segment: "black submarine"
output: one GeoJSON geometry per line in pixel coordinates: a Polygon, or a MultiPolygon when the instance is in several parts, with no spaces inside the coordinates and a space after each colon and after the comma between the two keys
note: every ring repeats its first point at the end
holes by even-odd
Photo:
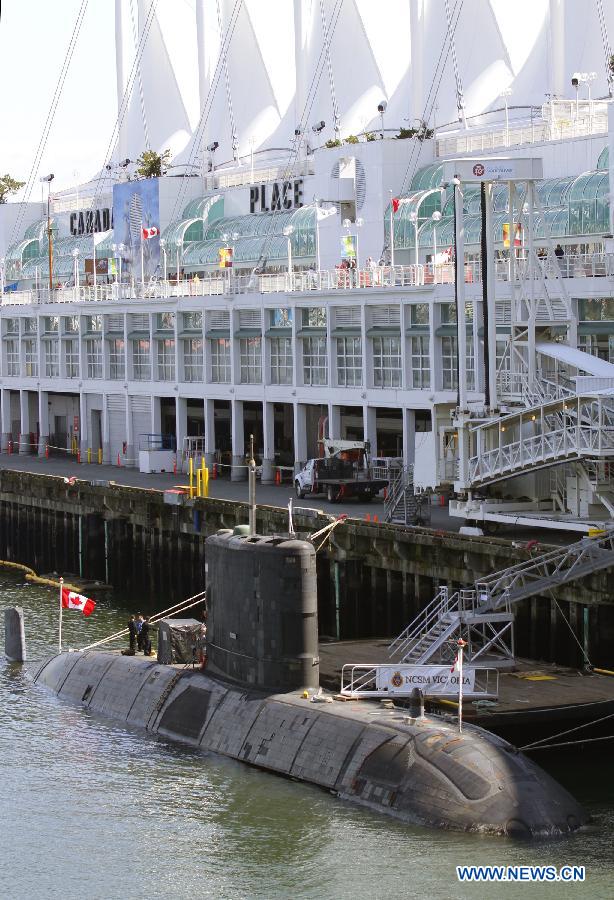
{"type": "Polygon", "coordinates": [[[64,652],[39,664],[33,678],[63,698],[100,714],[206,751],[218,753],[271,772],[319,786],[342,798],[413,824],[522,837],[570,834],[589,819],[574,797],[508,742],[478,727],[465,725],[461,734],[455,722],[371,701],[337,702],[329,695],[311,699],[319,686],[318,631],[315,549],[310,543],[290,537],[261,537],[222,531],[206,540],[208,609],[208,666],[205,672],[100,650],[64,652]]]}

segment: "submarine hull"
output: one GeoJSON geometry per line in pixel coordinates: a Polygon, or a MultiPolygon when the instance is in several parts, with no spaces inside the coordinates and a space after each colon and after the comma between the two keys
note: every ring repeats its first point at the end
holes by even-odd
{"type": "Polygon", "coordinates": [[[382,708],[370,702],[344,703],[312,703],[299,691],[275,694],[237,685],[204,673],[161,665],[153,661],[100,651],[62,653],[43,662],[34,679],[67,700],[100,714],[209,752],[215,752],[279,774],[317,785],[344,798],[408,822],[453,829],[506,834],[517,836],[556,835],[572,831],[587,821],[587,816],[575,800],[535,764],[502,739],[473,726],[466,726],[460,735],[456,725],[436,718],[410,719],[403,710],[382,708]]]}

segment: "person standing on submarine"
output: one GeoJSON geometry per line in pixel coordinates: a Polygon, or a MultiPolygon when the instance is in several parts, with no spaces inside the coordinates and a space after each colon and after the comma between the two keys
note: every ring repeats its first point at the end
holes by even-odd
{"type": "Polygon", "coordinates": [[[136,617],[135,623],[136,627],[136,633],[137,647],[139,651],[143,649],[142,646],[142,639],[141,635],[142,627],[144,622],[142,613],[138,613],[136,617]]]}
{"type": "Polygon", "coordinates": [[[150,618],[148,615],[143,622],[140,633],[141,645],[144,655],[148,656],[152,656],[152,647],[150,635],[150,618]]]}
{"type": "Polygon", "coordinates": [[[138,636],[136,620],[133,614],[128,621],[129,641],[129,648],[132,654],[136,652],[137,642],[137,636],[138,636]]]}

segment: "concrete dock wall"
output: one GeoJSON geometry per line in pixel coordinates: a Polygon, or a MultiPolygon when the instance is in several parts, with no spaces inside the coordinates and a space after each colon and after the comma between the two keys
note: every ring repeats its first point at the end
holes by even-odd
{"type": "MultiPolygon", "coordinates": [[[[0,557],[32,566],[37,571],[68,572],[105,581],[144,610],[159,610],[204,588],[205,538],[220,529],[248,522],[247,504],[215,499],[168,503],[160,491],[80,481],[70,486],[62,478],[5,470],[0,471],[0,557]]],[[[505,539],[471,537],[425,529],[411,529],[350,519],[336,528],[317,556],[319,634],[344,639],[394,636],[432,599],[440,583],[454,589],[526,559],[528,554],[505,539]]],[[[614,574],[606,570],[545,596],[533,598],[517,606],[516,655],[574,665],[584,661],[577,639],[595,665],[614,667],[611,648],[614,640],[614,574]]],[[[262,534],[284,533],[287,528],[287,512],[276,507],[258,507],[258,531],[262,534]]],[[[329,522],[331,517],[309,509],[295,510],[294,523],[299,534],[311,534],[329,522]]]]}

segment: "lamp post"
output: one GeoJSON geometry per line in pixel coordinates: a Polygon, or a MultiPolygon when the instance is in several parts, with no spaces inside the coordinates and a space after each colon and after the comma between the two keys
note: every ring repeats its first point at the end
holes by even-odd
{"type": "Polygon", "coordinates": [[[119,258],[119,282],[121,286],[122,280],[122,275],[123,255],[126,250],[126,246],[122,243],[118,244],[119,258]]]}
{"type": "Polygon", "coordinates": [[[182,247],[182,243],[181,239],[176,239],[176,282],[179,286],[180,276],[180,254],[182,247]]]}
{"type": "Polygon", "coordinates": [[[160,240],[160,246],[162,250],[163,254],[163,268],[164,282],[168,281],[167,280],[167,260],[166,241],[163,237],[160,240]]]}
{"type": "Polygon", "coordinates": [[[72,252],[73,258],[73,275],[75,290],[75,294],[78,298],[79,288],[79,263],[80,249],[77,247],[75,247],[72,252]]]}
{"type": "Polygon", "coordinates": [[[394,219],[393,196],[393,192],[390,188],[389,192],[390,196],[390,260],[391,268],[394,268],[395,261],[394,260],[394,219]]]}
{"type": "Polygon", "coordinates": [[[52,173],[48,175],[40,178],[41,182],[46,182],[48,187],[47,200],[47,227],[48,247],[49,269],[49,290],[51,293],[53,286],[53,258],[52,235],[50,212],[50,186],[51,182],[54,178],[54,174],[52,173]]]}
{"type": "Polygon", "coordinates": [[[287,255],[288,275],[291,283],[293,262],[292,264],[292,252],[291,237],[295,229],[293,225],[288,225],[283,229],[283,233],[287,240],[287,255]]]}
{"type": "MultiPolygon", "coordinates": [[[[117,264],[117,256],[118,245],[114,243],[112,244],[113,258],[117,264]]],[[[115,269],[115,283],[117,284],[118,281],[117,266],[116,264],[115,269]]]]}
{"type": "Polygon", "coordinates": [[[414,233],[415,255],[415,265],[417,266],[419,262],[418,232],[418,215],[415,210],[411,212],[409,217],[414,227],[414,233]]]}
{"type": "Polygon", "coordinates": [[[227,267],[228,269],[228,287],[230,290],[231,280],[232,265],[234,262],[234,241],[240,236],[236,231],[231,233],[225,233],[221,235],[222,239],[226,245],[226,249],[231,249],[233,250],[231,266],[227,267]]]}
{"type": "Polygon", "coordinates": [[[0,298],[4,294],[5,290],[5,258],[0,258],[0,298]]]}
{"type": "Polygon", "coordinates": [[[509,148],[509,117],[508,98],[512,93],[512,89],[509,87],[500,92],[499,96],[504,99],[505,109],[505,146],[509,148]]]}

